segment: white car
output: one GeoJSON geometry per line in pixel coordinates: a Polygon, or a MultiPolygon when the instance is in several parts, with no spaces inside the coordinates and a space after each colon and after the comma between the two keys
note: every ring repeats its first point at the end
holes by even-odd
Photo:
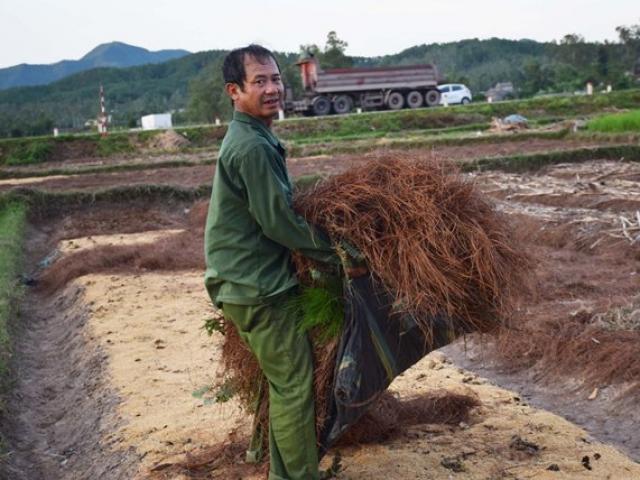
{"type": "Polygon", "coordinates": [[[464,84],[443,84],[438,86],[438,89],[441,93],[440,105],[449,104],[467,104],[471,102],[472,98],[471,92],[464,84]]]}

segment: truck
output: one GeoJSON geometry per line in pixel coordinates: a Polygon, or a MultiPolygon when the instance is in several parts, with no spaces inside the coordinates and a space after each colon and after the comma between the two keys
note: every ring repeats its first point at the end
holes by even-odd
{"type": "Polygon", "coordinates": [[[440,101],[440,93],[437,88],[439,77],[437,67],[432,64],[384,67],[340,68],[322,70],[316,57],[311,54],[296,63],[300,68],[304,96],[298,100],[288,100],[285,104],[287,111],[300,113],[310,116],[319,116],[331,114],[347,114],[358,108],[363,110],[380,109],[398,110],[404,108],[419,108],[425,106],[437,106],[440,101]]]}

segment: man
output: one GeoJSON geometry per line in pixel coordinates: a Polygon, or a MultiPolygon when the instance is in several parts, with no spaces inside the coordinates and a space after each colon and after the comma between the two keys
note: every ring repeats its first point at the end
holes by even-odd
{"type": "Polygon", "coordinates": [[[256,356],[269,384],[270,417],[269,422],[270,480],[297,479],[313,480],[319,478],[313,393],[313,369],[310,343],[307,337],[298,333],[295,315],[283,306],[295,292],[297,281],[291,265],[290,254],[293,249],[320,261],[338,263],[339,259],[328,240],[292,211],[292,189],[285,163],[285,150],[269,128],[282,103],[284,91],[278,63],[270,51],[257,44],[231,51],[224,60],[223,71],[226,92],[233,102],[234,113],[219,154],[205,233],[205,253],[207,266],[205,284],[213,301],[222,308],[225,318],[235,325],[240,335],[256,356]]]}

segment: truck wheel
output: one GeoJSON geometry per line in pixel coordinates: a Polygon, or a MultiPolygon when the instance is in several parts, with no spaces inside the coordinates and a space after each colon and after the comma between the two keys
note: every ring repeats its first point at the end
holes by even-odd
{"type": "Polygon", "coordinates": [[[387,101],[387,105],[390,109],[394,110],[398,110],[404,107],[405,100],[403,94],[399,92],[391,92],[388,97],[387,101]]]}
{"type": "Polygon", "coordinates": [[[331,101],[325,96],[318,96],[313,99],[312,104],[313,113],[318,116],[328,115],[331,110],[331,101]]]}
{"type": "Polygon", "coordinates": [[[423,95],[419,92],[414,90],[414,91],[409,92],[406,99],[407,101],[407,105],[411,108],[420,108],[423,104],[423,95]]]}
{"type": "Polygon", "coordinates": [[[441,96],[439,91],[437,90],[430,90],[425,93],[425,103],[429,106],[435,106],[439,104],[440,102],[440,98],[441,96]]]}
{"type": "Polygon", "coordinates": [[[345,114],[350,113],[353,107],[353,99],[348,95],[338,95],[333,101],[333,105],[334,111],[338,114],[345,114]]]}

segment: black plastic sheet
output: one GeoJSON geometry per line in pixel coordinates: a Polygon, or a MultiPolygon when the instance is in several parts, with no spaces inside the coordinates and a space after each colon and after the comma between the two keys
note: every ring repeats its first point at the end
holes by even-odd
{"type": "Polygon", "coordinates": [[[428,340],[411,315],[394,313],[392,298],[379,287],[371,276],[363,276],[349,281],[349,285],[345,289],[345,324],[337,356],[331,402],[327,419],[319,436],[320,454],[324,454],[347,429],[357,421],[388,387],[395,377],[416,363],[431,351],[448,344],[455,338],[445,317],[438,316],[431,318],[433,336],[428,340]]]}

